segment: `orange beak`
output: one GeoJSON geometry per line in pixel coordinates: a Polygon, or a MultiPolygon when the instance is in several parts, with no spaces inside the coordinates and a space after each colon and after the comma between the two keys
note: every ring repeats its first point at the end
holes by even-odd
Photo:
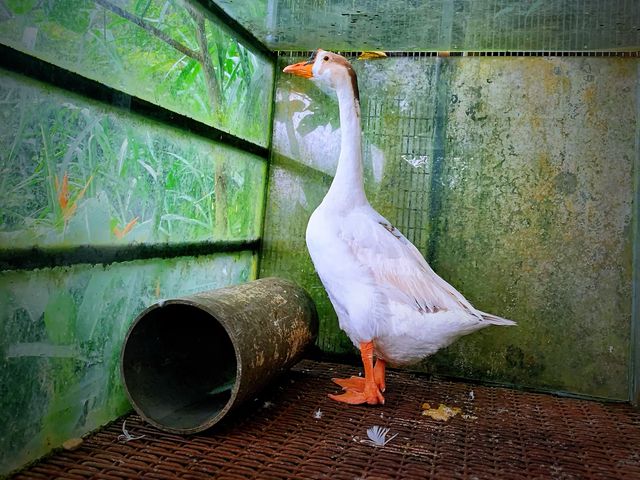
{"type": "Polygon", "coordinates": [[[288,73],[305,78],[312,78],[313,76],[312,70],[313,62],[305,61],[301,62],[287,66],[283,70],[284,73],[288,73]]]}

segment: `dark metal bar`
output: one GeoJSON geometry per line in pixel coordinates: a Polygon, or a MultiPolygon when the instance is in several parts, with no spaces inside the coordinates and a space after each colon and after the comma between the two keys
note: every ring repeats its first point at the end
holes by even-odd
{"type": "Polygon", "coordinates": [[[308,179],[318,183],[324,183],[328,188],[333,180],[333,176],[306,164],[281,154],[274,153],[271,158],[271,164],[278,167],[283,168],[294,174],[306,179],[308,179]]]}
{"type": "MultiPolygon", "coordinates": [[[[262,262],[264,257],[264,238],[268,207],[269,195],[269,184],[274,153],[273,148],[270,151],[269,160],[266,165],[265,180],[266,178],[266,186],[263,190],[262,206],[263,210],[260,216],[261,221],[260,230],[260,237],[258,250],[260,253],[257,257],[256,266],[257,278],[261,277],[262,262]]],[[[274,61],[274,70],[272,90],[272,98],[270,115],[269,116],[272,120],[269,127],[269,138],[270,145],[272,145],[275,120],[275,102],[277,86],[279,82],[282,73],[278,67],[278,62],[276,58],[274,61]]]]}
{"type": "Polygon", "coordinates": [[[222,24],[226,25],[237,39],[238,39],[242,45],[249,46],[258,51],[269,59],[274,60],[277,58],[277,53],[266,46],[243,25],[231,16],[213,0],[197,0],[201,5],[215,16],[220,22],[222,24]]]}
{"type": "MultiPolygon", "coordinates": [[[[640,51],[628,50],[624,51],[539,51],[512,50],[508,51],[403,51],[388,51],[384,52],[387,57],[413,57],[419,54],[419,58],[424,57],[452,57],[475,56],[487,57],[504,56],[532,56],[536,57],[571,56],[580,57],[584,56],[607,57],[640,57],[640,51]]],[[[278,51],[279,55],[285,57],[307,57],[313,52],[309,51],[290,51],[278,51]]],[[[351,59],[357,57],[363,52],[357,51],[342,52],[340,54],[351,59]]]]}
{"type": "Polygon", "coordinates": [[[27,248],[14,248],[8,251],[0,251],[0,270],[17,270],[65,266],[77,264],[105,264],[154,258],[170,258],[184,256],[199,256],[226,252],[257,251],[259,244],[259,240],[239,240],[237,241],[214,241],[210,242],[144,245],[131,244],[114,246],[94,246],[86,245],[62,248],[58,247],[48,248],[39,247],[27,248]]]}
{"type": "MultiPolygon", "coordinates": [[[[443,75],[443,69],[447,68],[447,63],[444,59],[439,57],[436,61],[436,66],[434,82],[435,108],[433,131],[433,143],[431,173],[431,183],[429,189],[428,200],[429,210],[427,216],[431,221],[435,229],[442,229],[442,224],[440,217],[443,192],[442,183],[443,165],[445,154],[447,118],[447,108],[450,96],[450,80],[449,75],[443,75]]],[[[432,266],[436,266],[436,247],[438,235],[430,232],[425,257],[432,266]]]]}
{"type": "Polygon", "coordinates": [[[67,70],[4,45],[0,45],[0,67],[28,76],[35,79],[107,104],[118,107],[153,120],[159,121],[173,127],[177,127],[215,141],[249,152],[267,160],[269,153],[268,149],[214,127],[205,124],[181,114],[171,111],[147,101],[122,92],[76,73],[67,70]]]}

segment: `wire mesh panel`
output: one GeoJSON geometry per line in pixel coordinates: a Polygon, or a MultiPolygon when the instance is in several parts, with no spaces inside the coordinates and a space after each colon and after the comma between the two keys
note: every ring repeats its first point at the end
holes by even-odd
{"type": "Polygon", "coordinates": [[[437,85],[440,74],[440,65],[435,59],[416,54],[396,59],[394,63],[396,74],[390,74],[389,67],[382,62],[363,64],[359,71],[364,93],[363,120],[365,161],[370,171],[367,181],[372,184],[370,197],[389,219],[415,244],[425,244],[428,233],[428,199],[431,183],[432,155],[443,155],[437,142],[438,134],[438,122],[436,108],[437,85]],[[413,91],[407,96],[406,91],[413,91]]]}
{"type": "Polygon", "coordinates": [[[638,50],[640,46],[640,10],[636,0],[577,0],[541,1],[491,0],[485,1],[461,0],[435,0],[423,1],[401,0],[299,0],[239,2],[230,0],[216,0],[231,16],[237,19],[273,50],[312,49],[319,47],[336,50],[386,50],[409,51],[448,50],[478,50],[485,51],[526,50],[544,51],[555,50],[579,51],[586,50],[638,50]]]}
{"type": "Polygon", "coordinates": [[[509,0],[492,0],[481,2],[466,0],[457,4],[457,14],[453,22],[453,30],[451,44],[454,50],[526,50],[543,51],[556,50],[561,51],[639,49],[640,45],[640,11],[636,2],[632,0],[564,0],[549,2],[521,2],[509,0]]]}
{"type": "Polygon", "coordinates": [[[406,373],[390,372],[385,407],[346,406],[328,399],[325,393],[336,390],[329,377],[353,375],[357,370],[343,365],[303,362],[274,386],[212,431],[186,437],[164,433],[144,424],[134,415],[123,418],[91,436],[75,451],[61,452],[17,475],[15,479],[164,478],[245,480],[250,479],[437,479],[448,478],[471,479],[573,479],[630,479],[640,477],[640,461],[637,450],[640,439],[640,413],[625,405],[612,405],[454,382],[430,380],[406,373]],[[461,410],[457,415],[445,422],[423,415],[425,402],[436,408],[440,404],[461,410]],[[384,444],[375,445],[366,432],[374,426],[389,428],[384,444]]]}

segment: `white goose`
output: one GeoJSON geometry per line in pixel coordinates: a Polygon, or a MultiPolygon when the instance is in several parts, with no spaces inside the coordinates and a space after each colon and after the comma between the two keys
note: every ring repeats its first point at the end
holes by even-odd
{"type": "Polygon", "coordinates": [[[450,344],[458,338],[490,325],[514,325],[514,322],[477,310],[453,287],[435,273],[417,249],[407,239],[370,205],[364,193],[361,142],[360,104],[356,74],[348,61],[339,55],[318,48],[308,60],[285,67],[284,72],[311,79],[336,91],[338,97],[341,129],[341,149],[335,177],[327,194],[310,218],[306,233],[307,246],[317,272],[337,313],[340,325],[361,353],[365,376],[346,379],[332,379],[346,391],[340,395],[328,395],[335,400],[352,404],[384,404],[386,362],[398,365],[413,363],[450,344]]]}

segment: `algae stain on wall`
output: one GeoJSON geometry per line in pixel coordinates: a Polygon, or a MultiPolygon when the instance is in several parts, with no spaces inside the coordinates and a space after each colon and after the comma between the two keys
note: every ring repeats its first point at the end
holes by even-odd
{"type": "Polygon", "coordinates": [[[626,400],[631,298],[630,233],[634,139],[627,126],[636,122],[634,100],[635,64],[621,59],[540,59],[475,59],[453,63],[452,91],[456,96],[449,109],[447,160],[440,192],[443,204],[441,217],[437,219],[437,246],[434,267],[479,307],[519,321],[519,328],[494,333],[489,331],[462,340],[426,363],[429,368],[471,376],[626,400]],[[463,179],[452,170],[451,158],[462,158],[468,165],[463,179]]]}

